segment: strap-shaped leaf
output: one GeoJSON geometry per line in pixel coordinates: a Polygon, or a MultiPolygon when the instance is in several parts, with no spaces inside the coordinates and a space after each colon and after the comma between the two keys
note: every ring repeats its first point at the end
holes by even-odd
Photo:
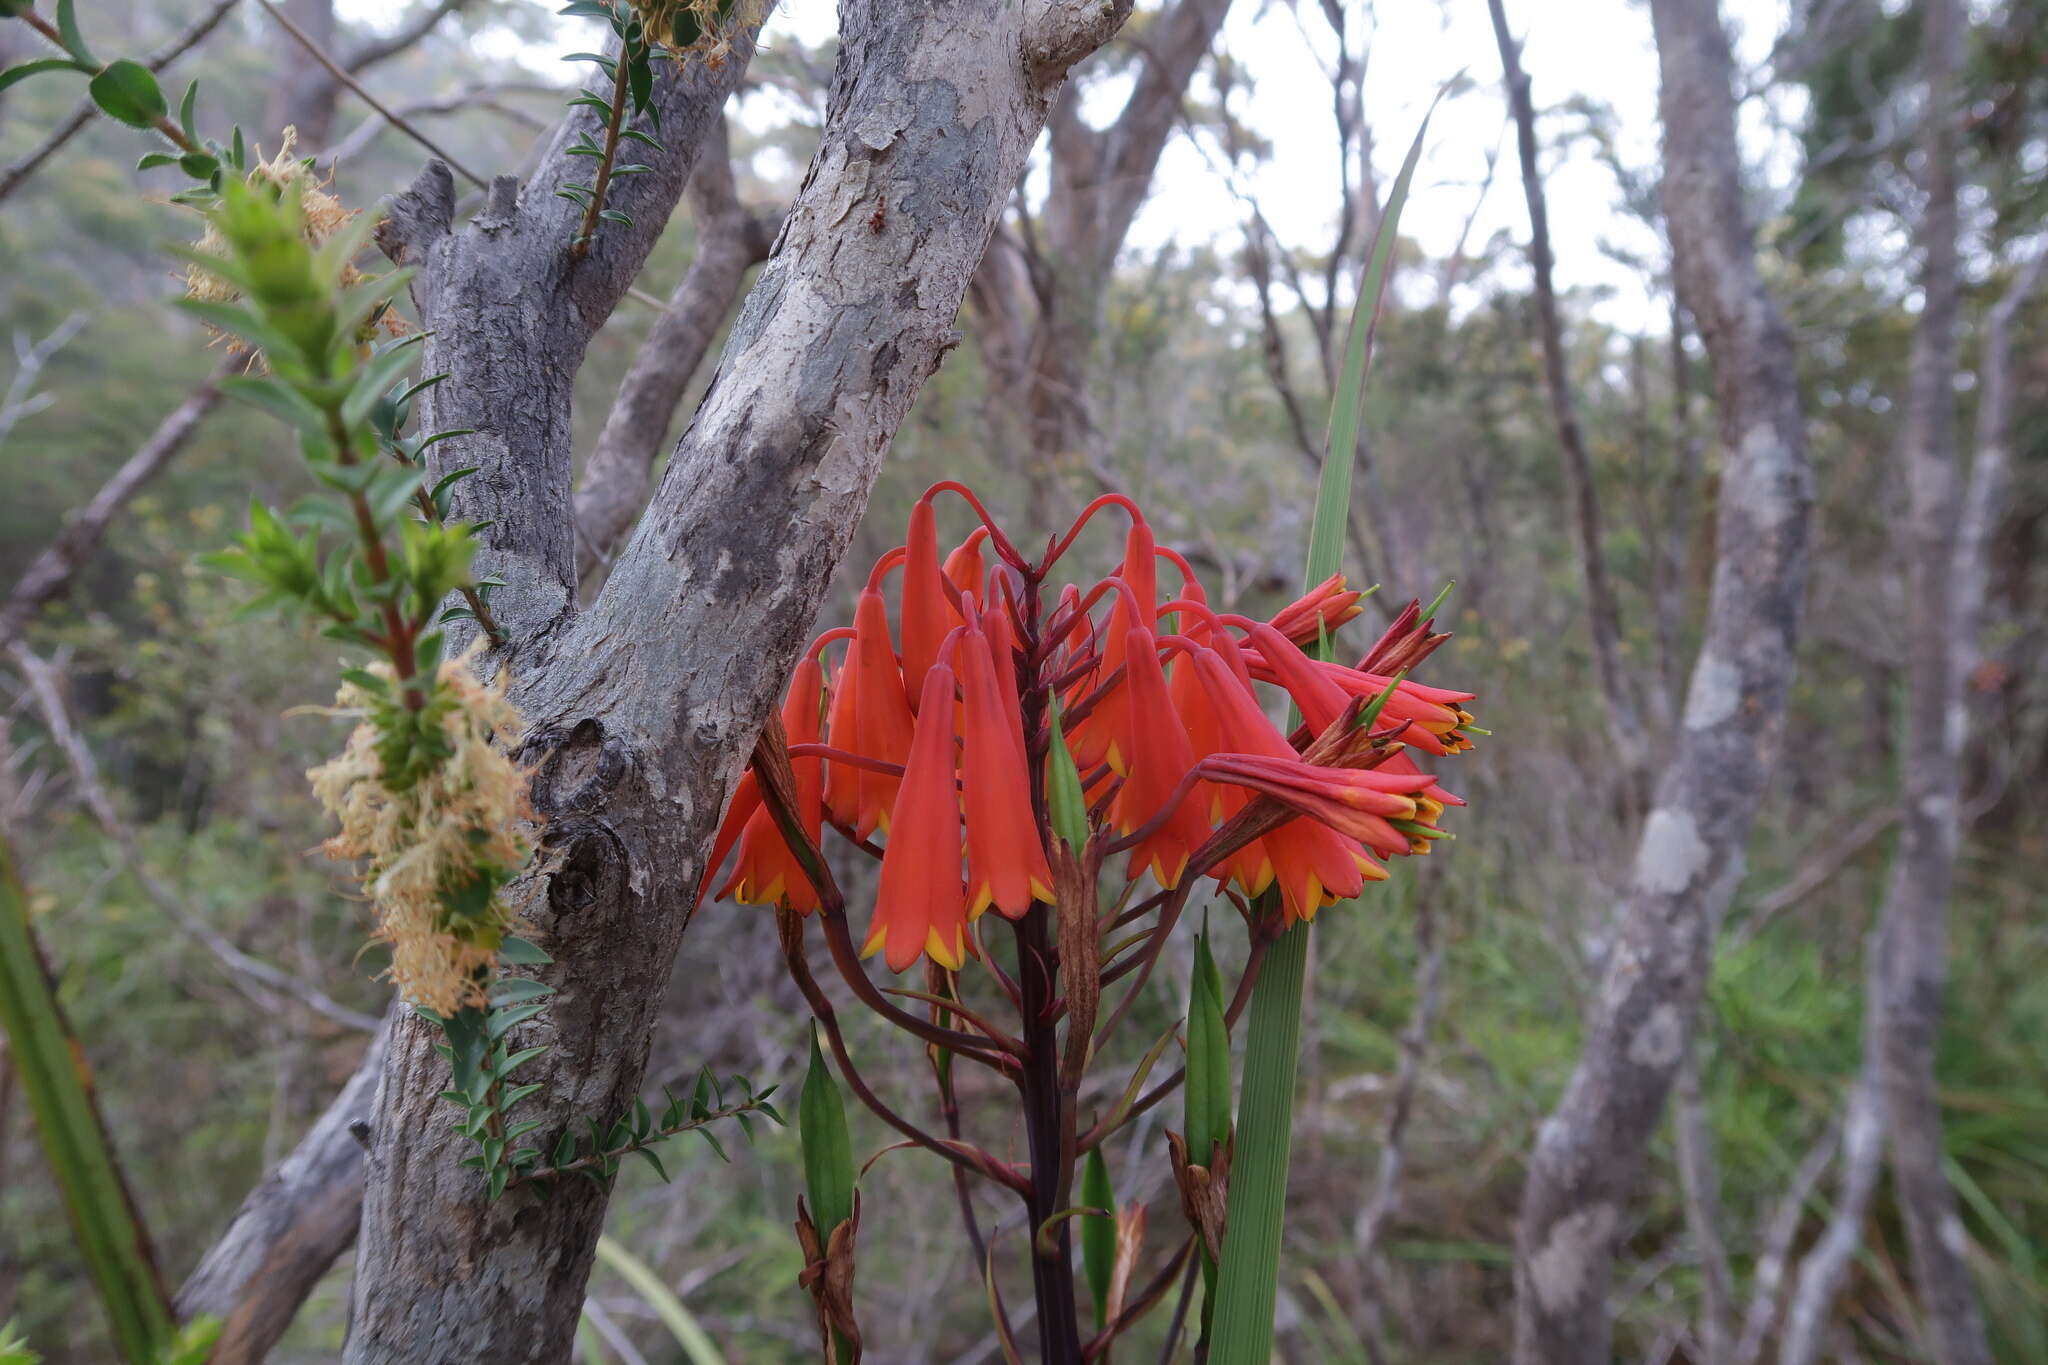
{"type": "MultiPolygon", "coordinates": [[[[1267,1365],[1273,1356],[1274,1319],[1288,1171],[1309,925],[1297,922],[1268,947],[1253,994],[1248,1025],[1239,1123],[1234,1151],[1210,1357],[1211,1365],[1267,1365]]],[[[1429,117],[1427,113],[1388,195],[1356,302],[1334,401],[1306,564],[1305,586],[1313,586],[1341,569],[1363,395],[1375,327],[1387,281],[1399,220],[1420,156],[1429,117]]]]}

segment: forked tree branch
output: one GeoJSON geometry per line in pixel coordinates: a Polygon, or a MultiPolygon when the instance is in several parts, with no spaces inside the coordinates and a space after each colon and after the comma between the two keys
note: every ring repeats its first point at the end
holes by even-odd
{"type": "MultiPolygon", "coordinates": [[[[479,560],[504,574],[514,696],[531,723],[523,754],[535,767],[533,803],[546,819],[544,847],[507,894],[556,957],[539,975],[557,990],[544,1016],[519,1030],[517,1046],[550,1045],[526,1070],[543,1089],[521,1103],[544,1142],[583,1116],[625,1113],[641,1087],[648,1039],[711,835],[739,770],[782,690],[876,478],[882,454],[924,381],[958,339],[952,325],[969,279],[1058,89],[1047,81],[1051,31],[1110,34],[1101,2],[1019,7],[1007,0],[958,0],[934,23],[926,0],[845,0],[827,129],[778,245],[733,326],[713,384],[678,446],[652,504],[589,610],[574,612],[566,387],[590,334],[617,303],[679,193],[688,164],[666,164],[619,187],[636,227],[601,233],[586,261],[565,264],[574,206],[554,199],[574,121],[523,196],[501,182],[476,225],[446,232],[445,193],[427,185],[391,245],[426,268],[414,290],[436,335],[425,365],[452,377],[429,392],[428,424],[479,429],[434,449],[484,472],[460,485],[457,513],[496,518],[479,560]]],[[[411,1019],[398,1026],[374,1122],[348,1361],[553,1362],[567,1353],[606,1201],[602,1189],[515,1190],[491,1204],[459,1157],[438,1096],[446,1081],[435,1030],[411,1019]]],[[[693,63],[660,119],[662,140],[693,159],[725,94],[693,63]]],[[[736,82],[741,52],[716,79],[736,82]]]]}

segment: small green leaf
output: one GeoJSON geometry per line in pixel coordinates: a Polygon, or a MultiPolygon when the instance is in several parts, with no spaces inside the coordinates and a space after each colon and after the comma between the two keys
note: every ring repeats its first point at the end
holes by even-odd
{"type": "Polygon", "coordinates": [[[4,90],[19,82],[44,71],[65,70],[89,72],[94,68],[72,60],[61,58],[49,58],[31,61],[0,71],[0,90],[4,90]]]}
{"type": "Polygon", "coordinates": [[[1117,1239],[1114,1193],[1107,1164],[1099,1145],[1089,1150],[1082,1177],[1079,1202],[1088,1208],[1106,1210],[1101,1214],[1080,1215],[1080,1233],[1085,1274],[1094,1304],[1095,1322],[1098,1331],[1106,1325],[1109,1292],[1117,1239]]]}
{"type": "Polygon", "coordinates": [[[849,1135],[838,1085],[826,1063],[813,1028],[809,1066],[798,1104],[798,1130],[812,1218],[822,1240],[852,1214],[854,1176],[849,1135]]]}
{"type": "Polygon", "coordinates": [[[514,1028],[534,1018],[545,1010],[546,1004],[533,1004],[506,1010],[493,1010],[488,1027],[488,1037],[494,1042],[502,1038],[514,1028]]]}
{"type": "Polygon", "coordinates": [[[149,128],[168,114],[168,106],[155,78],[147,68],[136,62],[124,59],[111,63],[89,82],[89,94],[102,111],[118,121],[134,127],[149,128]]]}
{"type": "Polygon", "coordinates": [[[1231,1087],[1229,1041],[1221,992],[1221,981],[1205,931],[1196,937],[1195,962],[1187,1021],[1187,1059],[1184,1092],[1184,1128],[1191,1162],[1205,1166],[1210,1164],[1215,1146],[1229,1141],[1231,1122],[1231,1087]]]}
{"type": "Polygon", "coordinates": [[[1074,759],[1064,737],[1059,700],[1053,698],[1048,722],[1051,740],[1047,756],[1046,796],[1053,833],[1066,842],[1078,857],[1087,840],[1087,804],[1074,759]]]}
{"type": "Polygon", "coordinates": [[[78,27],[75,12],[75,0],[57,0],[56,11],[57,24],[63,46],[68,53],[88,68],[98,68],[100,63],[87,46],[78,27]]]}
{"type": "Polygon", "coordinates": [[[493,1006],[504,1006],[524,1001],[544,998],[554,993],[554,988],[538,981],[526,978],[505,978],[494,984],[490,991],[490,999],[493,1006]]]}
{"type": "MultiPolygon", "coordinates": [[[[501,962],[518,965],[545,965],[553,962],[552,957],[528,939],[516,936],[507,936],[501,943],[498,955],[501,962]]],[[[443,479],[444,485],[449,480],[443,479]]]]}

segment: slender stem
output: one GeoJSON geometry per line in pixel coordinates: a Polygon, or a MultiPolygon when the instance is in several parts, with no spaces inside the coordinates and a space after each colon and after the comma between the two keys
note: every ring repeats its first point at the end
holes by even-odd
{"type": "MultiPolygon", "coordinates": [[[[458,589],[476,621],[494,647],[502,647],[507,641],[507,637],[475,587],[466,585],[458,589]]],[[[424,488],[415,489],[415,502],[430,525],[439,526],[444,522],[432,498],[424,488]]]]}
{"type": "Polygon", "coordinates": [[[671,1127],[656,1128],[643,1137],[635,1137],[617,1147],[589,1154],[558,1166],[541,1166],[517,1173],[507,1182],[507,1189],[535,1181],[573,1174],[586,1168],[601,1171],[604,1165],[651,1146],[656,1142],[707,1126],[713,1122],[755,1112],[760,1108],[759,1100],[748,1100],[686,1121],[671,1127]]]}
{"type": "Polygon", "coordinates": [[[1060,1208],[1060,1192],[1067,1182],[1060,1167],[1061,1153],[1073,1144],[1062,1142],[1057,1047],[1051,1009],[1057,988],[1047,930],[1047,909],[1036,905],[1014,925],[1023,998],[1022,1020],[1028,1052],[1019,1082],[1030,1158],[1029,1207],[1031,1259],[1044,1365],[1081,1365],[1083,1357],[1072,1271],[1069,1221],[1063,1220],[1054,1229],[1052,1255],[1042,1252],[1039,1231],[1060,1208]]]}
{"type": "Polygon", "coordinates": [[[614,64],[614,84],[602,151],[583,220],[570,247],[571,261],[580,261],[587,255],[598,224],[613,171],[628,95],[628,84],[632,60],[631,44],[622,38],[619,55],[614,64]]]}
{"type": "MultiPolygon", "coordinates": [[[[1014,1074],[1018,1069],[1021,1054],[1006,1050],[989,1053],[990,1040],[969,1033],[935,1025],[897,1007],[883,995],[866,974],[853,947],[844,913],[828,906],[818,913],[834,965],[857,999],[895,1025],[923,1040],[1004,1073],[1014,1074]]],[[[1024,1045],[1028,1051],[1029,1030],[1024,1045]]]]}
{"type": "Polygon", "coordinates": [[[1127,961],[1104,973],[1102,978],[1104,985],[1134,968],[1136,976],[1109,1017],[1096,1033],[1096,1050],[1104,1047],[1132,1008],[1148,982],[1165,942],[1180,918],[1196,880],[1196,869],[1191,865],[1184,874],[1183,879],[1163,907],[1149,943],[1138,957],[1127,961]]]}
{"type": "Polygon", "coordinates": [[[1136,1297],[1085,1347],[1084,1358],[1089,1361],[1105,1358],[1116,1337],[1133,1325],[1161,1300],[1185,1265],[1191,1270],[1198,1262],[1190,1258],[1196,1242],[1191,1235],[1182,1244],[1177,1252],[1136,1297]]]}
{"type": "MultiPolygon", "coordinates": [[[[360,492],[350,492],[349,502],[364,557],[364,565],[373,585],[381,588],[390,582],[390,574],[387,551],[366,496],[360,492]]],[[[414,629],[402,618],[396,603],[387,596],[380,609],[385,628],[382,644],[401,683],[414,677],[417,670],[414,629]]],[[[347,467],[358,463],[349,431],[337,407],[326,411],[329,438],[335,443],[337,461],[347,467]]],[[[419,711],[425,704],[425,696],[417,686],[407,686],[403,692],[407,710],[419,711]]]]}
{"type": "Polygon", "coordinates": [[[257,0],[262,8],[318,63],[338,82],[347,88],[394,127],[398,128],[473,184],[481,188],[487,188],[487,182],[466,167],[367,91],[357,79],[323,50],[319,44],[270,0],[257,0]]]}
{"type": "MultiPolygon", "coordinates": [[[[165,115],[155,115],[150,121],[153,128],[184,153],[195,153],[203,150],[187,136],[177,124],[165,115]]],[[[32,28],[55,46],[69,54],[69,50],[60,32],[41,16],[30,10],[19,15],[32,28]]],[[[102,74],[107,68],[103,66],[94,75],[102,74]]]]}
{"type": "MultiPolygon", "coordinates": [[[[1090,1129],[1077,1140],[1077,1150],[1084,1153],[1096,1147],[1131,1121],[1171,1095],[1185,1080],[1184,1066],[1165,1078],[1121,1112],[1115,1113],[1090,1129]]],[[[1251,998],[1270,940],[1262,935],[1253,939],[1245,969],[1231,1003],[1225,1012],[1225,1024],[1233,1027],[1251,998]]]]}
{"type": "Polygon", "coordinates": [[[1192,1292],[1201,1263],[1199,1257],[1190,1259],[1187,1265],[1159,1359],[1159,1365],[1171,1365],[1192,1301],[1192,1292]]]}
{"type": "Polygon", "coordinates": [[[828,1045],[849,1088],[870,1111],[916,1145],[943,1157],[957,1168],[977,1174],[1028,1197],[1028,1186],[1013,1168],[966,1142],[950,1142],[933,1136],[899,1114],[876,1095],[855,1066],[846,1047],[836,1012],[811,972],[799,929],[784,932],[784,955],[787,968],[825,1034],[828,1045]]]}

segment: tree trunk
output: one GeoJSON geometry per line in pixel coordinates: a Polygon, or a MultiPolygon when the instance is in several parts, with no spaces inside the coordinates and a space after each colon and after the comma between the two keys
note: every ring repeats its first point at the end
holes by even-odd
{"type": "Polygon", "coordinates": [[[1957,79],[1966,22],[1958,0],[1926,0],[1922,51],[1925,73],[1922,183],[1926,198],[1918,230],[1923,302],[1912,348],[1901,454],[1909,492],[1907,701],[1902,762],[1900,834],[1878,936],[1879,1070],[1894,1183],[1935,1358],[1944,1365],[1989,1365],[1991,1358],[1966,1261],[1967,1241],[1945,1171],[1935,1055],[1946,973],[1947,920],[1959,834],[1960,773],[1965,719],[1954,661],[1963,650],[1955,635],[1954,569],[1957,523],[1953,379],[1957,368],[1957,174],[1959,103],[1957,79]]]}
{"type": "Polygon", "coordinates": [[[1663,193],[1679,288],[1714,361],[1724,463],[1712,591],[1674,753],[1657,785],[1589,1030],[1574,1075],[1535,1142],[1517,1230],[1515,1360],[1523,1365],[1604,1365],[1611,1357],[1607,1305],[1614,1241],[1690,1037],[1715,931],[1741,877],[1747,833],[1770,776],[1792,672],[1806,569],[1811,489],[1790,336],[1758,273],[1741,193],[1731,53],[1713,0],[1651,0],[1659,57],[1666,166],[1663,193]]]}
{"type": "Polygon", "coordinates": [[[718,117],[687,186],[696,232],[696,250],[687,270],[630,366],[588,462],[574,500],[579,579],[587,582],[632,527],[644,506],[654,461],[688,385],[736,303],[746,271],[767,258],[773,227],[758,220],[737,200],[723,115],[718,117]]]}
{"type": "Polygon", "coordinates": [[[362,1201],[363,1147],[354,1130],[369,1120],[377,1080],[399,1010],[394,1002],[352,1078],[299,1144],[244,1200],[221,1239],[207,1253],[179,1291],[174,1305],[182,1321],[205,1313],[223,1319],[224,1330],[211,1358],[211,1365],[255,1365],[265,1359],[316,1284],[356,1239],[362,1201]]]}
{"type": "Polygon", "coordinates": [[[1142,67],[1122,111],[1108,129],[1092,130],[1078,112],[1078,92],[1069,92],[1050,116],[1049,188],[1038,226],[1024,238],[1025,260],[1008,251],[991,252],[972,291],[977,314],[996,342],[988,348],[997,389],[1020,419],[1028,445],[1025,469],[1033,524],[1053,524],[1063,474],[1070,466],[1091,461],[1100,442],[1089,391],[1106,299],[1118,253],[1145,198],[1159,157],[1181,120],[1186,90],[1229,10],[1231,0],[1177,0],[1147,24],[1142,67]]]}
{"type": "MultiPolygon", "coordinates": [[[[521,1074],[544,1085],[518,1112],[543,1121],[537,1146],[588,1116],[608,1123],[638,1098],[652,1022],[682,934],[707,845],[732,785],[803,644],[895,432],[917,391],[958,338],[952,327],[969,279],[1068,67],[1114,33],[1128,7],[1105,4],[846,0],[826,130],[777,247],[736,321],[710,392],[681,440],[650,508],[589,612],[574,613],[567,468],[567,339],[521,322],[566,308],[594,329],[638,266],[623,242],[571,269],[551,181],[565,173],[565,133],[525,197],[495,191],[478,226],[444,236],[446,172],[399,207],[393,249],[428,266],[418,286],[429,320],[462,299],[471,310],[425,362],[454,376],[436,390],[435,422],[470,413],[490,424],[446,459],[485,468],[463,485],[501,517],[479,558],[485,570],[504,570],[515,696],[532,725],[522,755],[535,766],[534,803],[546,820],[542,850],[508,894],[556,958],[540,975],[559,992],[516,1042],[552,1048],[521,1074]]],[[[488,1203],[450,1128],[435,1029],[407,1018],[395,1034],[374,1120],[348,1362],[558,1362],[568,1354],[609,1192],[579,1181],[543,1194],[519,1187],[488,1203]]],[[[694,147],[724,95],[711,99],[663,110],[664,142],[694,147]]],[[[650,238],[666,215],[643,203],[628,210],[650,238]]],[[[742,52],[717,79],[736,81],[742,52]]],[[[632,185],[673,179],[662,167],[632,185]]]]}

